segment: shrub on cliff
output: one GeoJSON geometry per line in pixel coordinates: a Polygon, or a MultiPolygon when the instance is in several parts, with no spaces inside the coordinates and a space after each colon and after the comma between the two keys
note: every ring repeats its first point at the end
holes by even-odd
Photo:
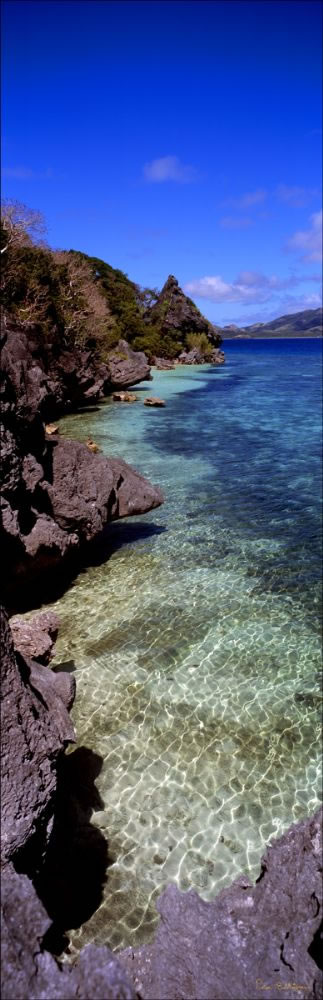
{"type": "Polygon", "coordinates": [[[188,350],[197,349],[206,359],[210,356],[211,357],[213,348],[212,344],[205,333],[196,334],[198,333],[190,333],[186,335],[186,343],[188,350]]]}

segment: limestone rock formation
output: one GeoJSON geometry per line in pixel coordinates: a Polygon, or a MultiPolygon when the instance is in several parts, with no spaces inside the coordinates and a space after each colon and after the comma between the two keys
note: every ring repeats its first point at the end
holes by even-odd
{"type": "Polygon", "coordinates": [[[54,653],[54,647],[58,632],[59,624],[58,616],[53,612],[44,612],[33,616],[32,620],[27,620],[18,616],[11,618],[10,627],[13,639],[15,650],[25,657],[29,657],[44,665],[48,665],[54,653]]]}
{"type": "Polygon", "coordinates": [[[109,382],[115,389],[120,388],[126,388],[142,381],[151,379],[150,368],[146,355],[142,352],[134,352],[125,340],[120,340],[115,351],[111,352],[107,362],[109,382]]]}
{"type": "Polygon", "coordinates": [[[150,407],[163,407],[166,405],[164,400],[158,397],[146,397],[144,401],[144,405],[150,407]]]}
{"type": "MultiPolygon", "coordinates": [[[[26,852],[36,842],[40,865],[50,842],[54,815],[58,760],[67,744],[74,741],[74,730],[67,711],[74,693],[73,681],[68,674],[57,674],[15,651],[6,614],[1,610],[1,789],[2,793],[1,888],[1,993],[3,1000],[64,1000],[86,1000],[90,997],[99,1000],[135,1000],[136,994],[118,960],[108,949],[89,946],[82,951],[76,963],[62,968],[46,948],[46,934],[52,923],[29,878],[20,872],[26,852]]],[[[49,628],[57,628],[49,615],[39,615],[38,622],[42,617],[49,628]]]]}
{"type": "Polygon", "coordinates": [[[137,397],[135,393],[133,393],[126,391],[121,391],[117,392],[113,392],[112,395],[113,400],[117,402],[122,402],[131,403],[137,401],[137,397]]]}
{"type": "Polygon", "coordinates": [[[46,435],[43,420],[43,409],[51,393],[50,380],[40,359],[33,354],[25,333],[13,328],[9,325],[4,332],[5,343],[2,354],[2,384],[1,388],[2,418],[1,440],[2,444],[2,472],[1,499],[2,525],[2,551],[8,570],[2,581],[4,599],[12,605],[13,595],[65,561],[72,558],[83,543],[92,539],[101,532],[106,523],[117,518],[146,512],[164,502],[161,492],[123,462],[93,454],[87,446],[74,441],[67,441],[54,434],[46,435]]]}
{"type": "Polygon", "coordinates": [[[200,312],[194,303],[181,289],[177,280],[173,275],[169,276],[158,297],[156,304],[150,308],[150,322],[158,325],[163,335],[171,331],[176,331],[180,333],[182,342],[186,334],[206,334],[212,346],[216,347],[221,344],[222,340],[216,329],[200,312]]]}
{"type": "Polygon", "coordinates": [[[4,861],[12,859],[24,846],[30,838],[43,832],[45,839],[48,825],[52,817],[53,802],[56,786],[56,769],[58,757],[69,743],[74,742],[74,730],[66,705],[70,706],[74,690],[71,675],[57,675],[46,667],[15,652],[12,638],[6,614],[2,609],[1,616],[1,790],[2,826],[1,856],[4,861]],[[66,683],[61,684],[64,676],[66,683]]]}
{"type": "Polygon", "coordinates": [[[120,955],[128,971],[132,973],[136,989],[147,1000],[162,996],[164,1000],[197,1000],[260,1000],[265,994],[276,1000],[280,997],[316,1000],[322,996],[322,978],[320,972],[319,930],[322,917],[322,846],[321,829],[322,815],[320,811],[313,818],[305,820],[290,828],[280,839],[274,840],[267,850],[261,862],[261,871],[255,885],[241,875],[229,888],[222,890],[213,902],[205,902],[193,891],[182,893],[173,885],[169,885],[156,904],[161,917],[154,942],[135,951],[128,949],[120,955]]]}
{"type": "Polygon", "coordinates": [[[225,361],[225,356],[223,352],[218,349],[214,349],[206,354],[198,348],[194,348],[191,350],[182,352],[178,358],[178,363],[186,365],[193,365],[206,363],[213,364],[223,364],[225,361]]]}
{"type": "Polygon", "coordinates": [[[161,357],[157,357],[155,356],[152,360],[152,365],[158,369],[159,370],[172,370],[174,367],[174,362],[169,359],[161,357]]]}
{"type": "Polygon", "coordinates": [[[51,922],[30,881],[27,876],[16,873],[10,863],[3,873],[1,899],[2,921],[2,950],[1,995],[4,1000],[90,1000],[136,1000],[136,993],[118,959],[108,948],[89,945],[83,948],[75,964],[61,966],[45,947],[46,935],[51,922]]]}

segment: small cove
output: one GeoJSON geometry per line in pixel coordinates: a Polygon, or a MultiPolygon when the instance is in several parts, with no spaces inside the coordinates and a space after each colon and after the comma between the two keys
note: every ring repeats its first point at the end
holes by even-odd
{"type": "Polygon", "coordinates": [[[194,888],[207,900],[241,872],[257,878],[261,853],[270,838],[315,809],[319,801],[321,693],[318,676],[321,662],[319,618],[320,588],[320,341],[259,342],[225,344],[226,364],[220,368],[202,367],[155,373],[154,382],[134,388],[139,401],[130,406],[109,401],[90,412],[69,416],[60,422],[61,433],[82,440],[92,436],[106,455],[119,455],[164,489],[167,503],[150,514],[111,526],[104,547],[109,557],[83,569],[65,595],[51,605],[62,621],[54,663],[74,661],[78,695],[73,711],[79,744],[103,757],[96,783],[102,806],[91,818],[107,839],[111,862],[100,908],[71,938],[76,949],[90,939],[116,947],[141,943],[150,937],[156,923],[155,897],[170,880],[183,890],[194,888]],[[146,394],[164,397],[166,408],[154,411],[142,406],[146,394]]]}

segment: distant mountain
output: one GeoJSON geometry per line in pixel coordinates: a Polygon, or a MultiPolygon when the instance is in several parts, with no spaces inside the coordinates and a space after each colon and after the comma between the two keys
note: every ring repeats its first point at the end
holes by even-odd
{"type": "Polygon", "coordinates": [[[265,338],[322,337],[322,308],[307,310],[296,313],[284,315],[266,323],[260,323],[240,328],[234,324],[226,326],[222,328],[217,328],[223,339],[241,338],[246,339],[265,338]]]}

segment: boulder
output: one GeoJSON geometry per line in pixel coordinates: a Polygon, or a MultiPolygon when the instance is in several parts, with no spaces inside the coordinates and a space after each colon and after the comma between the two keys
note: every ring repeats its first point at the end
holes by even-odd
{"type": "Polygon", "coordinates": [[[167,358],[155,357],[152,360],[152,362],[153,366],[157,368],[159,370],[173,370],[174,366],[175,366],[175,362],[167,358]]]}
{"type": "Polygon", "coordinates": [[[210,356],[210,362],[213,364],[221,364],[225,363],[225,356],[224,352],[218,349],[214,349],[216,350],[213,350],[210,356]]]}
{"type": "Polygon", "coordinates": [[[144,404],[145,406],[156,407],[163,407],[166,405],[164,400],[161,399],[157,397],[148,397],[144,399],[144,404]]]}
{"type": "Polygon", "coordinates": [[[151,380],[150,367],[146,355],[142,352],[134,352],[125,340],[120,340],[115,350],[110,353],[107,363],[109,381],[114,388],[126,388],[144,380],[151,380]]]}
{"type": "Polygon", "coordinates": [[[122,391],[118,392],[113,392],[112,395],[113,400],[118,402],[122,402],[131,403],[137,401],[137,396],[133,393],[132,393],[125,391],[122,391]]]}
{"type": "Polygon", "coordinates": [[[98,445],[90,438],[88,438],[85,443],[88,449],[95,454],[99,453],[100,449],[98,445]]]}
{"type": "Polygon", "coordinates": [[[45,432],[50,436],[54,434],[56,434],[55,435],[59,433],[59,429],[58,425],[53,423],[50,423],[45,425],[45,432]]]}
{"type": "Polygon", "coordinates": [[[185,351],[180,354],[177,361],[181,364],[190,365],[200,364],[205,363],[205,357],[201,351],[197,348],[193,348],[193,349],[189,351],[185,351]]]}
{"type": "Polygon", "coordinates": [[[315,815],[293,826],[280,838],[271,843],[261,861],[261,870],[255,885],[242,875],[229,887],[221,891],[213,902],[204,902],[194,890],[182,894],[175,885],[169,885],[156,904],[161,917],[154,942],[137,950],[127,949],[119,956],[132,976],[137,990],[147,1000],[162,996],[164,1000],[197,1000],[251,1000],[260,1000],[265,994],[276,1000],[283,995],[288,1000],[296,996],[303,1000],[322,997],[320,930],[322,915],[322,810],[315,815]]]}
{"type": "Polygon", "coordinates": [[[24,657],[29,657],[44,665],[48,664],[54,653],[54,647],[58,632],[59,624],[58,616],[53,612],[45,612],[34,616],[28,620],[16,616],[10,619],[10,627],[14,643],[15,651],[20,653],[24,657]]]}

